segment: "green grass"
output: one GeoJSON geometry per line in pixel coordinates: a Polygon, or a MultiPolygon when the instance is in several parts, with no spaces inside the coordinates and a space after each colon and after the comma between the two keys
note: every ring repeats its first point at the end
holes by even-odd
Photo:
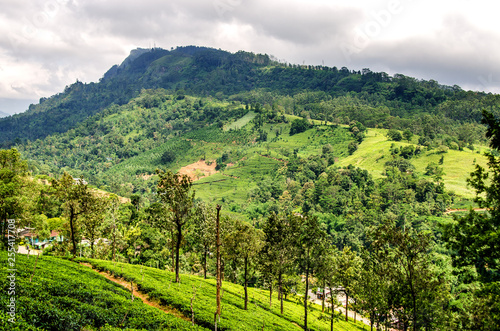
{"type": "MultiPolygon", "coordinates": [[[[467,187],[466,181],[470,174],[475,168],[475,163],[485,167],[487,163],[487,159],[481,152],[471,151],[467,149],[463,151],[450,150],[446,153],[436,153],[436,150],[424,151],[421,155],[410,160],[415,167],[417,172],[424,175],[426,166],[431,162],[438,163],[441,157],[444,156],[444,161],[442,166],[445,174],[443,177],[446,189],[454,192],[458,195],[463,197],[470,198],[474,196],[474,191],[467,187]]],[[[390,150],[392,143],[396,146],[405,146],[410,144],[403,142],[399,142],[389,141],[386,136],[387,129],[368,129],[365,140],[359,145],[358,150],[351,155],[340,160],[337,165],[346,166],[350,164],[367,170],[376,178],[383,178],[384,164],[391,159],[390,150]]],[[[479,149],[484,152],[485,148],[480,146],[479,149]]]]}
{"type": "Polygon", "coordinates": [[[239,204],[243,204],[247,199],[247,195],[246,191],[242,189],[243,181],[223,175],[219,173],[211,176],[203,178],[198,181],[196,181],[193,187],[196,191],[196,197],[198,197],[205,201],[210,201],[219,203],[223,197],[224,201],[228,204],[234,203],[239,204]]]}
{"type": "MultiPolygon", "coordinates": [[[[142,267],[142,274],[140,266],[96,260],[84,259],[101,270],[109,271],[118,276],[138,284],[141,291],[148,293],[150,297],[158,299],[163,304],[177,308],[187,316],[191,314],[190,304],[194,289],[196,289],[196,297],[194,301],[194,311],[196,323],[205,327],[213,329],[216,297],[215,279],[204,279],[200,277],[189,275],[181,275],[181,284],[172,282],[174,274],[168,271],[146,267],[142,267]]],[[[273,298],[273,305],[269,308],[269,291],[256,288],[249,288],[249,299],[248,310],[244,311],[243,287],[229,282],[223,282],[222,309],[221,319],[217,326],[222,330],[261,330],[264,326],[264,330],[301,330],[303,323],[303,306],[299,304],[293,299],[284,301],[284,314],[280,315],[280,309],[276,294],[273,298]]],[[[329,321],[318,319],[322,314],[318,305],[312,305],[308,320],[309,330],[329,330],[329,321]]],[[[363,324],[339,320],[334,323],[334,330],[363,330],[363,324]]]]}
{"type": "Polygon", "coordinates": [[[224,127],[224,131],[235,130],[241,129],[242,128],[246,125],[253,119],[254,119],[257,114],[253,111],[249,111],[249,112],[239,119],[229,124],[224,127]]]}
{"type": "Polygon", "coordinates": [[[212,200],[215,202],[221,202],[223,200],[226,205],[230,205],[234,203],[239,204],[244,204],[248,198],[248,192],[257,187],[256,179],[261,178],[266,175],[271,175],[283,162],[277,161],[271,158],[262,156],[257,153],[253,153],[250,157],[246,157],[235,165],[225,169],[222,173],[218,173],[208,177],[203,178],[195,182],[194,187],[196,191],[196,196],[206,201],[212,200]],[[217,196],[217,200],[213,199],[217,196]]]}

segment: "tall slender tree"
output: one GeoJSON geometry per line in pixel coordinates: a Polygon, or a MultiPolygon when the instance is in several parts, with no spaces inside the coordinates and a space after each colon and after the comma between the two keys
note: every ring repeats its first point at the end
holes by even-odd
{"type": "Polygon", "coordinates": [[[175,281],[180,283],[179,270],[179,257],[183,236],[183,232],[187,223],[190,218],[195,192],[191,191],[192,183],[190,178],[186,175],[175,174],[169,170],[165,172],[161,170],[156,170],[159,177],[157,188],[158,195],[161,200],[168,208],[171,212],[171,220],[174,226],[176,238],[175,255],[175,281]]]}
{"type": "Polygon", "coordinates": [[[200,202],[195,205],[194,212],[193,223],[192,231],[195,244],[201,252],[203,259],[202,263],[204,279],[206,279],[207,275],[207,262],[210,251],[215,245],[213,238],[213,234],[215,233],[215,217],[214,213],[209,210],[205,203],[200,202]]]}
{"type": "Polygon", "coordinates": [[[374,250],[383,251],[388,262],[388,272],[390,279],[389,295],[391,296],[390,309],[405,329],[410,328],[415,331],[421,329],[433,329],[440,326],[447,313],[446,307],[449,301],[449,289],[444,275],[445,271],[436,269],[433,262],[432,251],[432,239],[430,233],[419,232],[410,227],[403,228],[395,226],[394,222],[386,221],[375,229],[372,246],[374,250]]]}
{"type": "Polygon", "coordinates": [[[116,255],[117,240],[119,235],[118,226],[119,209],[120,203],[118,196],[115,194],[111,194],[108,199],[108,208],[107,212],[109,217],[107,219],[107,232],[111,237],[112,252],[111,255],[112,261],[115,261],[116,255]]]}
{"type": "Polygon", "coordinates": [[[21,214],[23,210],[22,205],[22,194],[21,190],[23,186],[23,179],[27,173],[27,164],[21,157],[17,149],[11,149],[9,150],[0,150],[0,210],[1,234],[3,244],[6,249],[7,247],[7,219],[12,218],[18,218],[21,214]]]}
{"type": "Polygon", "coordinates": [[[57,191],[57,197],[64,203],[62,205],[69,222],[71,242],[72,242],[72,253],[73,257],[76,257],[77,249],[77,240],[80,228],[79,217],[89,212],[91,208],[92,192],[86,183],[81,179],[76,181],[72,176],[65,172],[58,181],[54,181],[54,185],[57,191]]]}
{"type": "Polygon", "coordinates": [[[170,247],[170,253],[172,273],[175,269],[175,248],[176,244],[175,225],[172,221],[172,216],[167,206],[161,203],[154,203],[145,209],[147,222],[159,230],[165,238],[168,238],[167,243],[170,247]]]}
{"type": "Polygon", "coordinates": [[[355,283],[358,277],[359,271],[360,271],[361,261],[355,252],[352,251],[350,247],[345,247],[337,256],[335,260],[335,280],[337,284],[341,286],[345,296],[345,321],[348,321],[349,300],[355,288],[355,283]]]}
{"type": "Polygon", "coordinates": [[[308,331],[308,310],[309,284],[310,278],[317,269],[319,257],[323,254],[326,246],[326,232],[316,216],[307,216],[303,217],[299,216],[293,216],[289,218],[289,227],[297,229],[296,233],[297,233],[295,245],[296,260],[299,271],[303,273],[305,285],[304,300],[304,329],[308,331]]]}
{"type": "Polygon", "coordinates": [[[216,213],[216,231],[215,235],[216,249],[216,311],[214,317],[215,330],[217,330],[217,318],[221,319],[220,318],[221,312],[221,289],[222,285],[221,264],[221,255],[220,248],[221,244],[220,235],[220,214],[221,206],[217,204],[216,208],[217,212],[216,213]]]}
{"type": "Polygon", "coordinates": [[[387,254],[382,250],[372,251],[362,250],[362,265],[357,279],[355,285],[356,289],[355,291],[357,300],[359,301],[358,307],[369,316],[371,331],[376,323],[379,324],[386,315],[387,317],[390,312],[389,303],[389,290],[391,283],[391,279],[389,271],[391,269],[387,254]]]}
{"type": "Polygon", "coordinates": [[[447,244],[453,251],[453,262],[455,266],[465,267],[471,267],[479,274],[480,286],[474,293],[474,301],[484,303],[479,305],[471,306],[467,314],[472,317],[467,317],[468,327],[472,329],[491,330],[500,330],[500,158],[497,154],[500,150],[500,120],[488,111],[483,111],[483,123],[487,125],[486,137],[490,139],[489,145],[494,150],[486,154],[488,161],[488,170],[477,164],[467,183],[476,190],[476,201],[480,207],[485,208],[486,212],[480,213],[470,209],[467,215],[460,217],[454,216],[454,222],[446,226],[444,238],[447,244]]]}
{"type": "MultiPolygon", "coordinates": [[[[280,300],[280,310],[282,315],[284,310],[283,301],[283,276],[291,266],[293,258],[292,242],[295,234],[292,228],[290,219],[282,215],[276,215],[273,211],[266,220],[263,226],[264,237],[264,241],[262,249],[259,255],[259,267],[261,271],[269,281],[270,291],[270,305],[272,296],[272,285],[275,280],[278,286],[278,296],[280,300]]],[[[295,217],[290,215],[290,218],[295,217]]]]}
{"type": "Polygon", "coordinates": [[[339,254],[338,250],[332,246],[327,246],[324,252],[320,257],[320,262],[317,274],[318,279],[324,284],[323,289],[323,299],[326,299],[327,294],[327,289],[329,290],[330,298],[330,330],[333,331],[333,327],[335,318],[335,306],[337,303],[337,289],[338,285],[336,277],[337,273],[337,257],[339,254]]]}
{"type": "Polygon", "coordinates": [[[244,304],[244,309],[247,310],[248,298],[248,291],[247,289],[249,273],[249,268],[255,264],[257,255],[258,255],[262,247],[263,241],[263,234],[261,230],[256,229],[250,224],[248,222],[236,220],[233,230],[224,237],[224,248],[226,255],[229,259],[239,260],[243,260],[244,278],[244,291],[245,295],[244,304]]]}
{"type": "Polygon", "coordinates": [[[101,234],[103,229],[106,213],[108,206],[108,202],[106,198],[93,193],[90,197],[88,203],[88,209],[81,219],[82,227],[82,232],[85,237],[90,240],[91,253],[91,257],[94,258],[94,248],[95,242],[101,234]]]}

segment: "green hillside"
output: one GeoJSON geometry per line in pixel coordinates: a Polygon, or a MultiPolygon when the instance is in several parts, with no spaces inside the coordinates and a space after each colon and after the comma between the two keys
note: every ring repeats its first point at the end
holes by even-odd
{"type": "Polygon", "coordinates": [[[460,90],[458,86],[443,86],[433,80],[422,81],[399,74],[392,77],[383,72],[378,73],[365,69],[359,71],[333,67],[287,64],[274,61],[267,55],[241,51],[234,53],[205,47],[187,46],[168,51],[159,48],[134,50],[121,65],[116,65],[109,69],[98,82],[84,83],[78,81],[66,87],[64,91],[51,97],[41,98],[38,104],[30,105],[27,112],[0,119],[0,143],[6,147],[64,132],[77,127],[80,123],[114,105],[124,105],[139,95],[143,89],[163,89],[178,91],[199,97],[211,96],[221,99],[251,103],[269,104],[274,108],[290,108],[290,114],[303,116],[304,112],[312,118],[346,124],[352,120],[361,121],[366,127],[411,128],[415,134],[441,134],[462,135],[461,140],[476,139],[482,136],[476,132],[470,137],[462,131],[475,127],[481,121],[481,109],[487,109],[495,114],[499,113],[497,95],[460,90]]]}
{"type": "MultiPolygon", "coordinates": [[[[181,283],[174,283],[175,273],[145,266],[134,265],[89,259],[79,260],[91,263],[98,270],[109,272],[115,276],[136,283],[141,291],[147,293],[149,297],[160,301],[162,305],[166,305],[178,309],[187,317],[191,317],[191,301],[195,290],[196,294],[193,304],[196,324],[211,329],[215,328],[213,319],[216,299],[216,279],[204,279],[200,277],[189,275],[181,275],[181,283]]],[[[224,281],[222,287],[223,294],[221,299],[222,313],[218,328],[222,330],[301,330],[303,323],[303,306],[297,302],[298,297],[291,295],[284,302],[284,315],[280,314],[280,304],[276,294],[272,297],[272,307],[269,306],[269,291],[257,288],[249,288],[249,294],[250,302],[248,311],[243,310],[243,286],[224,281]]],[[[321,306],[312,304],[308,326],[312,330],[330,330],[330,321],[325,318],[329,315],[321,312],[321,306]],[[323,314],[324,318],[320,318],[323,314]]],[[[353,321],[345,322],[340,318],[334,322],[334,330],[361,330],[367,327],[360,322],[354,323],[353,321]]]]}
{"type": "MultiPolygon", "coordinates": [[[[0,311],[0,329],[5,330],[94,330],[105,330],[109,331],[126,329],[131,330],[207,330],[202,327],[192,326],[190,322],[165,313],[158,309],[149,306],[137,299],[132,302],[130,292],[121,286],[110,281],[88,268],[73,262],[47,256],[42,256],[37,259],[35,256],[28,257],[18,253],[15,258],[15,280],[7,278],[12,272],[5,262],[0,268],[1,284],[0,301],[5,308],[10,300],[15,299],[16,311],[14,324],[8,321],[11,316],[6,314],[5,310],[0,311]],[[14,283],[14,293],[9,294],[10,280],[14,283]]],[[[7,252],[1,251],[0,255],[3,261],[7,261],[7,252]]]]}
{"type": "MultiPolygon", "coordinates": [[[[57,95],[42,99],[25,113],[0,120],[0,197],[1,249],[13,250],[16,244],[49,245],[44,252],[74,259],[79,251],[84,260],[136,284],[156,302],[183,312],[179,319],[136,301],[130,304],[128,291],[75,262],[42,256],[31,282],[34,258],[16,257],[19,329],[75,330],[158,329],[190,329],[191,303],[198,328],[214,329],[214,281],[197,277],[214,275],[222,263],[225,280],[221,329],[290,330],[302,328],[301,290],[327,286],[344,292],[351,300],[346,309],[365,314],[377,328],[427,330],[499,330],[499,213],[500,95],[465,90],[405,76],[329,67],[277,63],[267,55],[240,52],[234,53],[203,47],[190,46],[173,49],[139,49],[106,72],[99,82],[86,84],[76,82],[57,95]],[[249,311],[242,309],[242,287],[233,284],[251,284],[249,311]],[[284,313],[279,312],[275,291],[286,297],[284,313]],[[23,238],[13,239],[13,232],[27,227],[23,238]],[[173,274],[147,265],[173,270],[180,283],[172,283],[173,274]],[[449,214],[465,206],[474,208],[463,214],[449,214]],[[269,308],[269,292],[259,287],[273,290],[273,304],[269,308]],[[223,255],[216,261],[214,252],[220,248],[223,255]]],[[[328,329],[328,322],[313,305],[308,325],[315,330],[328,329]]],[[[2,304],[7,304],[7,266],[1,265],[2,304]]],[[[357,330],[366,325],[336,322],[338,330],[357,330]]],[[[0,322],[7,326],[8,316],[2,311],[0,322]]]]}
{"type": "MultiPolygon", "coordinates": [[[[442,179],[446,190],[461,198],[471,199],[474,194],[467,186],[466,180],[476,164],[484,166],[486,162],[483,152],[488,149],[477,144],[466,144],[451,136],[443,134],[431,140],[428,136],[413,135],[410,142],[389,140],[386,129],[370,128],[366,130],[362,124],[338,125],[328,121],[311,120],[303,132],[291,134],[292,123],[301,120],[300,116],[287,114],[285,109],[257,103],[249,105],[234,101],[222,101],[212,98],[199,98],[161,90],[144,90],[141,95],[125,105],[112,107],[90,118],[70,131],[18,146],[21,153],[27,157],[35,173],[56,176],[68,170],[75,176],[87,178],[93,186],[128,197],[133,194],[139,194],[150,200],[154,200],[156,168],[177,170],[204,160],[207,164],[218,164],[211,176],[202,176],[202,170],[187,172],[195,179],[200,178],[195,184],[198,198],[223,204],[228,209],[235,212],[249,211],[249,217],[254,217],[251,211],[262,183],[274,183],[274,193],[265,201],[268,205],[278,200],[287,187],[287,178],[294,179],[298,172],[305,171],[296,181],[303,187],[307,181],[315,181],[328,169],[353,166],[368,170],[375,179],[384,179],[388,162],[397,156],[394,151],[410,145],[421,152],[409,159],[415,175],[432,182],[433,175],[425,172],[430,163],[437,165],[443,172],[442,179]],[[348,150],[353,143],[357,146],[352,152],[348,150]],[[329,149],[324,155],[323,148],[329,149]],[[359,133],[358,126],[364,131],[359,133]]],[[[295,208],[299,208],[301,203],[296,203],[295,208]]]]}
{"type": "MultiPolygon", "coordinates": [[[[436,148],[426,151],[411,161],[415,167],[415,171],[423,175],[428,164],[433,163],[438,164],[442,156],[444,159],[442,166],[444,173],[443,180],[447,189],[462,197],[471,198],[475,195],[474,191],[468,187],[466,181],[470,173],[475,170],[475,164],[486,167],[487,159],[482,152],[489,150],[484,146],[480,146],[476,145],[472,151],[465,147],[463,151],[449,149],[446,153],[439,153],[436,148]]],[[[384,177],[384,164],[392,157],[390,152],[391,146],[400,147],[409,145],[411,143],[390,141],[387,137],[387,129],[369,129],[364,140],[353,154],[345,158],[340,159],[338,164],[341,166],[353,165],[367,170],[377,178],[384,177]]],[[[417,145],[418,137],[413,137],[411,144],[417,145]]]]}
{"type": "MultiPolygon", "coordinates": [[[[5,308],[9,300],[14,296],[16,304],[16,319],[15,328],[11,328],[10,317],[3,309],[0,313],[0,328],[4,330],[108,330],[201,330],[214,329],[213,312],[215,304],[215,280],[188,275],[183,275],[180,285],[171,281],[174,276],[171,272],[143,266],[94,260],[80,259],[79,261],[89,262],[98,269],[106,271],[128,282],[133,281],[140,291],[147,294],[152,302],[159,302],[161,306],[170,307],[179,310],[185,320],[143,303],[139,297],[132,301],[130,290],[109,280],[87,267],[74,262],[48,256],[28,257],[18,254],[16,260],[15,295],[9,295],[7,277],[9,273],[6,266],[2,266],[0,270],[3,291],[0,295],[0,301],[5,308]],[[192,318],[191,304],[194,289],[196,293],[194,304],[195,327],[188,321],[192,318]]],[[[243,293],[243,287],[224,281],[222,302],[223,312],[218,326],[220,330],[266,330],[299,330],[303,322],[303,308],[292,296],[285,301],[284,315],[280,314],[279,302],[275,294],[273,305],[269,308],[269,293],[264,290],[256,288],[250,288],[251,303],[248,311],[243,310],[241,297],[243,293]]],[[[330,330],[329,321],[318,319],[322,315],[320,306],[313,306],[309,319],[310,330],[330,330]]],[[[340,317],[334,324],[334,330],[361,330],[364,326],[360,323],[342,321],[340,317]]],[[[7,260],[7,252],[0,252],[1,258],[7,260]]]]}

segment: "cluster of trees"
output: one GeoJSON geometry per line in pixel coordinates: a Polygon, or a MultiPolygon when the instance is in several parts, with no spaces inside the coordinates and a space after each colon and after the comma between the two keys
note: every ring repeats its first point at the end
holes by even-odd
{"type": "MultiPolygon", "coordinates": [[[[119,106],[114,105],[85,120],[69,131],[19,145],[18,149],[29,161],[29,169],[36,174],[59,176],[65,171],[88,180],[95,185],[120,195],[128,197],[135,193],[145,196],[152,200],[155,189],[155,183],[141,179],[138,175],[155,173],[153,169],[173,166],[194,147],[189,141],[196,139],[208,142],[223,142],[247,144],[254,139],[258,142],[281,140],[282,127],[274,132],[262,129],[264,124],[278,124],[288,122],[284,114],[300,115],[304,118],[291,121],[289,134],[295,134],[306,130],[312,126],[307,118],[349,125],[351,139],[345,152],[353,154],[363,140],[366,127],[379,126],[390,128],[389,139],[410,141],[414,134],[419,134],[419,145],[442,152],[452,149],[474,148],[472,144],[483,139],[484,126],[475,122],[465,122],[414,111],[411,118],[393,116],[389,107],[380,106],[380,101],[366,100],[359,95],[334,96],[322,91],[307,91],[285,96],[275,92],[256,90],[235,95],[225,101],[220,101],[210,98],[186,96],[184,90],[170,91],[158,90],[142,90],[141,94],[125,105],[119,106]],[[166,146],[157,157],[150,158],[153,165],[131,167],[126,171],[117,171],[117,166],[128,160],[139,157],[161,145],[166,146]],[[258,114],[253,121],[253,131],[243,130],[232,130],[228,132],[221,130],[223,124],[241,117],[250,110],[258,114]],[[397,129],[404,129],[402,135],[397,129]],[[131,184],[121,185],[124,181],[131,184]]],[[[412,166],[406,161],[419,153],[421,149],[410,150],[411,146],[393,153],[406,160],[391,161],[388,165],[411,171],[412,166]]],[[[327,162],[329,166],[342,152],[336,151],[327,162]]],[[[310,168],[316,177],[322,173],[310,168]]],[[[485,96],[484,103],[492,104],[491,100],[485,96]]],[[[306,174],[312,178],[310,171],[306,174]]]]}
{"type": "MultiPolygon", "coordinates": [[[[131,211],[134,207],[130,204],[121,204],[118,196],[91,188],[82,178],[74,178],[66,172],[58,179],[45,176],[32,177],[28,171],[26,161],[21,159],[19,152],[15,149],[0,150],[0,192],[2,229],[7,229],[5,222],[9,219],[16,219],[16,229],[27,227],[42,241],[48,239],[52,230],[57,231],[69,240],[54,249],[77,255],[77,249],[82,238],[88,238],[90,254],[93,258],[96,249],[95,245],[101,237],[108,236],[113,239],[111,247],[105,247],[104,243],[100,242],[100,249],[107,249],[113,258],[117,249],[117,237],[121,231],[120,237],[126,237],[128,232],[126,219],[130,217],[131,211]]],[[[5,237],[2,235],[3,246],[6,247],[5,237]]]]}
{"type": "Polygon", "coordinates": [[[436,172],[432,179],[426,179],[412,171],[413,167],[410,161],[398,154],[386,162],[385,177],[376,180],[368,171],[352,166],[341,168],[335,167],[333,153],[331,145],[325,145],[322,154],[301,158],[295,155],[291,157],[284,170],[271,176],[265,176],[258,182],[258,188],[248,193],[252,206],[245,211],[250,218],[258,218],[254,211],[258,209],[262,210],[262,217],[265,213],[283,208],[286,212],[296,211],[320,214],[328,225],[329,231],[341,237],[350,238],[348,245],[356,246],[354,238],[364,238],[366,225],[371,223],[374,214],[397,214],[398,224],[403,224],[405,215],[413,215],[419,218],[424,218],[431,215],[440,216],[453,201],[455,195],[446,191],[442,179],[442,172],[436,172]],[[357,226],[350,223],[356,220],[357,226]]]}
{"type": "MultiPolygon", "coordinates": [[[[85,236],[90,242],[89,255],[115,260],[124,258],[137,263],[147,263],[159,256],[171,257],[170,267],[176,272],[178,282],[181,264],[192,270],[198,263],[202,264],[203,273],[206,277],[209,268],[207,264],[214,249],[214,209],[200,202],[196,202],[189,178],[168,172],[159,171],[158,202],[141,210],[139,197],[134,197],[133,204],[120,206],[117,196],[106,197],[97,193],[81,180],[76,180],[66,172],[58,179],[51,179],[51,185],[43,185],[28,177],[25,162],[21,160],[18,152],[14,149],[2,151],[2,184],[11,189],[2,191],[2,220],[18,218],[31,223],[42,238],[42,231],[48,227],[36,221],[57,217],[62,219],[59,230],[67,235],[69,241],[51,249],[54,254],[68,254],[77,256],[81,238],[85,236]],[[97,253],[94,244],[102,237],[108,237],[110,247],[101,247],[97,253]],[[182,263],[182,255],[189,259],[182,263]],[[28,183],[29,189],[20,183],[28,183]]],[[[302,275],[304,279],[305,324],[307,327],[307,308],[311,276],[320,279],[331,288],[341,286],[348,296],[361,295],[361,289],[353,286],[359,280],[336,274],[330,277],[321,274],[333,266],[327,261],[332,256],[341,260],[350,250],[344,246],[344,252],[338,252],[333,237],[327,234],[326,227],[316,216],[287,213],[272,214],[262,222],[259,229],[244,221],[224,217],[222,224],[223,269],[227,279],[237,281],[241,276],[245,288],[249,282],[265,284],[272,290],[276,286],[281,301],[292,289],[286,289],[285,278],[302,275]]],[[[381,306],[377,306],[373,321],[379,321],[382,310],[381,306]]],[[[408,316],[405,323],[415,325],[417,316],[408,316]]],[[[385,312],[401,308],[395,302],[385,312]]],[[[346,268],[334,267],[337,272],[346,268]]],[[[300,281],[296,280],[295,287],[299,287],[300,281]]],[[[245,295],[245,307],[249,300],[245,295]]],[[[381,233],[390,233],[386,228],[381,233]]],[[[358,274],[360,269],[350,274],[358,274]]]]}
{"type": "MultiPolygon", "coordinates": [[[[356,305],[345,306],[347,310],[354,309],[359,312],[369,312],[373,324],[412,326],[415,330],[443,325],[443,314],[438,311],[447,307],[447,283],[428,253],[432,250],[430,234],[424,235],[409,227],[404,230],[388,220],[378,224],[374,221],[368,245],[356,253],[346,246],[341,252],[326,231],[326,225],[313,215],[272,213],[256,228],[246,221],[224,217],[221,225],[222,241],[222,269],[226,279],[235,282],[239,280],[245,287],[244,308],[248,303],[248,293],[246,289],[250,281],[269,287],[271,301],[273,289],[277,289],[279,298],[282,303],[295,287],[303,289],[304,323],[306,329],[311,279],[332,290],[332,308],[336,307],[336,292],[343,291],[347,298],[356,298],[356,305]],[[372,282],[385,283],[382,287],[375,286],[372,282]]],[[[213,253],[215,249],[215,209],[201,202],[196,203],[189,178],[168,172],[159,171],[160,180],[158,186],[159,202],[146,209],[147,218],[142,221],[169,236],[172,260],[170,267],[175,271],[178,282],[181,262],[181,251],[185,255],[199,255],[199,260],[185,267],[193,270],[196,264],[201,264],[203,275],[207,277],[207,262],[211,257],[213,270],[213,253]]],[[[144,262],[141,257],[145,252],[134,258],[137,263],[144,262]]],[[[337,317],[331,308],[332,323],[337,317]]]]}
{"type": "MultiPolygon", "coordinates": [[[[500,328],[500,252],[500,159],[492,153],[487,153],[489,170],[476,164],[476,169],[471,175],[469,183],[476,191],[476,201],[481,208],[486,208],[486,213],[476,212],[471,208],[464,217],[454,217],[454,222],[446,226],[444,236],[447,245],[452,251],[453,262],[460,272],[459,276],[465,285],[464,297],[462,310],[463,314],[459,325],[467,329],[494,330],[500,328]]],[[[486,135],[490,140],[490,145],[497,153],[500,149],[500,120],[488,111],[483,111],[483,121],[488,127],[486,135]]]]}

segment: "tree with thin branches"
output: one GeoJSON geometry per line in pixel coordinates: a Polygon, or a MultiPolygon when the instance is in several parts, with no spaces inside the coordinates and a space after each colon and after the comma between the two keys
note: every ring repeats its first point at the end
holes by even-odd
{"type": "Polygon", "coordinates": [[[175,281],[179,283],[180,282],[179,271],[179,254],[183,236],[183,231],[190,218],[195,194],[194,191],[191,191],[192,183],[191,179],[186,175],[175,174],[169,170],[165,171],[157,170],[159,177],[157,188],[157,192],[160,199],[170,211],[170,220],[174,226],[176,238],[175,247],[175,281]]]}

